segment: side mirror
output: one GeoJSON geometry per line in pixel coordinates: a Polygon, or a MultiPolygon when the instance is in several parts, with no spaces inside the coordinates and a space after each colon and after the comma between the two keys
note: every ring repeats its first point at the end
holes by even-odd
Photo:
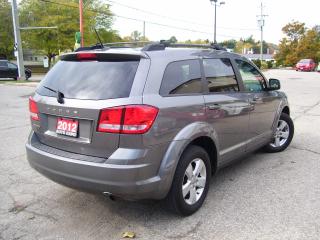
{"type": "Polygon", "coordinates": [[[279,90],[281,86],[280,81],[277,79],[269,79],[269,86],[268,90],[272,91],[275,90],[279,90]]]}

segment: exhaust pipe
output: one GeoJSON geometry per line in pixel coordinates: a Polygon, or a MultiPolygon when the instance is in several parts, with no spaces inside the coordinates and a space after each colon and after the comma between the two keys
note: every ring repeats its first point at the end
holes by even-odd
{"type": "Polygon", "coordinates": [[[103,192],[102,194],[110,199],[110,200],[115,201],[115,198],[112,193],[108,192],[103,192]]]}

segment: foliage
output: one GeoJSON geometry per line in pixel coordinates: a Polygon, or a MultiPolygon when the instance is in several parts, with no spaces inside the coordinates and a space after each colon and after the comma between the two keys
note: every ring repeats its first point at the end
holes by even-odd
{"type": "Polygon", "coordinates": [[[279,50],[278,54],[276,55],[277,65],[291,66],[297,63],[300,59],[309,58],[313,59],[316,61],[320,61],[320,33],[318,25],[311,29],[307,29],[304,23],[295,22],[291,22],[285,26],[282,30],[287,36],[280,41],[279,50]]]}
{"type": "Polygon", "coordinates": [[[178,41],[176,37],[174,36],[172,36],[169,40],[170,43],[177,43],[178,41]]]}
{"type": "Polygon", "coordinates": [[[283,33],[287,35],[291,41],[298,41],[304,34],[306,30],[305,23],[301,23],[296,21],[292,21],[294,22],[289,23],[282,28],[283,33]]]}
{"type": "Polygon", "coordinates": [[[136,30],[132,32],[130,36],[126,36],[122,38],[122,41],[125,42],[129,42],[144,41],[148,41],[150,40],[146,37],[142,36],[142,33],[136,30]]]}
{"type": "Polygon", "coordinates": [[[192,44],[208,44],[211,42],[207,39],[205,40],[199,39],[195,40],[187,40],[179,43],[192,44]]]}
{"type": "Polygon", "coordinates": [[[260,69],[264,70],[267,69],[268,69],[268,65],[267,61],[263,61],[262,60],[260,69]]]}
{"type": "Polygon", "coordinates": [[[226,48],[229,49],[234,49],[236,48],[237,40],[232,39],[230,40],[226,40],[218,44],[221,45],[221,46],[226,48]]]}
{"type": "MultiPolygon", "coordinates": [[[[75,32],[79,31],[79,18],[78,1],[74,0],[70,1],[66,0],[55,0],[56,4],[35,0],[22,0],[20,4],[20,21],[26,26],[42,26],[46,27],[51,26],[57,26],[57,29],[24,30],[22,34],[22,39],[24,47],[44,52],[44,53],[49,59],[50,64],[51,59],[61,51],[72,50],[75,42],[75,32]]],[[[117,33],[111,29],[112,23],[113,22],[112,15],[109,9],[109,5],[103,4],[98,0],[88,0],[84,2],[84,39],[85,45],[90,45],[98,42],[98,41],[94,32],[94,27],[100,33],[103,41],[111,41],[117,38],[117,33]]]]}
{"type": "Polygon", "coordinates": [[[259,59],[253,59],[252,61],[260,70],[261,66],[261,60],[259,59]]]}
{"type": "Polygon", "coordinates": [[[255,59],[251,61],[260,69],[270,69],[274,67],[274,62],[272,61],[264,61],[266,60],[261,61],[260,59],[255,59]]]}
{"type": "Polygon", "coordinates": [[[13,26],[12,21],[11,6],[8,1],[9,0],[0,0],[0,55],[3,55],[9,59],[13,57],[13,53],[14,49],[13,50],[14,42],[13,26]]]}

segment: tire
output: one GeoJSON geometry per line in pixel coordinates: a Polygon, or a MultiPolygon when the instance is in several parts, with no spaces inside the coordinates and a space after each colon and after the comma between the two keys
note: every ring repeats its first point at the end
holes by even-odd
{"type": "Polygon", "coordinates": [[[12,79],[16,80],[19,78],[15,77],[12,79]]]}
{"type": "Polygon", "coordinates": [[[277,132],[276,130],[275,136],[270,143],[269,143],[264,147],[264,151],[271,153],[274,153],[284,151],[290,144],[292,140],[294,133],[294,124],[291,118],[288,114],[284,113],[281,113],[280,119],[279,119],[277,127],[277,132]]]}
{"type": "Polygon", "coordinates": [[[202,205],[206,197],[207,193],[209,189],[209,185],[211,177],[211,168],[210,159],[208,153],[201,147],[192,145],[185,150],[180,159],[176,169],[171,188],[166,198],[167,207],[171,210],[181,215],[186,216],[190,215],[196,212],[202,205]],[[184,185],[186,189],[191,189],[185,191],[185,196],[182,189],[184,185]],[[201,169],[196,173],[195,169],[200,166],[201,169]],[[188,174],[190,177],[189,179],[188,174]]]}

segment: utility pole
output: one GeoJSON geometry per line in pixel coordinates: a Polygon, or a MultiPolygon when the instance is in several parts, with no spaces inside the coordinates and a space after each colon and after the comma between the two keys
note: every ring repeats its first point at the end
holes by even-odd
{"type": "Polygon", "coordinates": [[[218,4],[218,0],[210,0],[211,3],[214,4],[214,13],[215,11],[214,18],[214,41],[215,45],[217,42],[216,37],[217,19],[217,6],[221,6],[222,5],[226,3],[223,1],[220,2],[219,5],[218,4]]]}
{"type": "Polygon", "coordinates": [[[264,7],[262,2],[261,1],[260,12],[261,10],[260,15],[256,16],[258,17],[258,25],[260,29],[261,33],[260,52],[260,61],[263,61],[263,30],[265,23],[265,17],[269,16],[263,13],[263,9],[264,7]]]}
{"type": "Polygon", "coordinates": [[[84,45],[84,32],[83,17],[83,0],[79,0],[79,11],[80,21],[80,25],[81,41],[81,47],[85,46],[84,45]]]}
{"type": "Polygon", "coordinates": [[[143,21],[143,38],[144,42],[146,38],[145,29],[145,21],[143,21]]]}
{"type": "Polygon", "coordinates": [[[25,73],[23,61],[23,53],[21,39],[20,32],[20,28],[18,11],[17,4],[16,0],[12,0],[12,10],[13,24],[15,41],[14,48],[15,52],[17,52],[17,57],[16,55],[18,68],[19,80],[25,80],[25,73]]]}

